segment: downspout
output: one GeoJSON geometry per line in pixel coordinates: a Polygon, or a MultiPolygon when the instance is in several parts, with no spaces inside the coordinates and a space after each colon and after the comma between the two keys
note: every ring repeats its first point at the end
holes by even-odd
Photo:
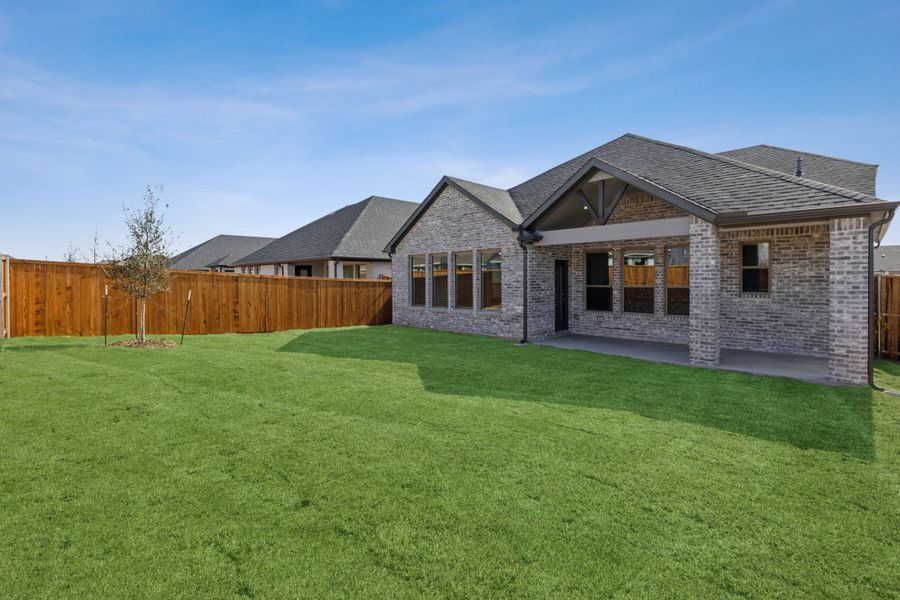
{"type": "Polygon", "coordinates": [[[519,344],[526,344],[528,341],[528,254],[526,242],[521,237],[521,230],[520,228],[519,245],[523,252],[523,298],[522,337],[519,344]]]}
{"type": "Polygon", "coordinates": [[[523,276],[522,303],[523,307],[522,328],[522,337],[519,343],[520,345],[528,342],[528,245],[543,238],[539,233],[537,233],[520,226],[516,229],[517,233],[517,240],[523,252],[523,276]]]}
{"type": "MultiPolygon", "coordinates": [[[[882,392],[887,391],[874,383],[874,374],[873,370],[874,354],[873,313],[873,301],[875,293],[874,272],[874,253],[876,246],[874,235],[875,228],[890,222],[894,215],[895,209],[890,209],[885,217],[870,224],[868,230],[868,276],[867,321],[868,333],[867,374],[869,387],[882,392]]],[[[880,239],[876,244],[880,247],[880,239]]]]}

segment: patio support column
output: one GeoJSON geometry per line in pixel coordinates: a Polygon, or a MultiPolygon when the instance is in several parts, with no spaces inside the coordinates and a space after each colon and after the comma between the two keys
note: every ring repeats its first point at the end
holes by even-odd
{"type": "Polygon", "coordinates": [[[867,381],[868,337],[868,217],[855,217],[829,220],[829,268],[828,272],[829,334],[828,363],[830,380],[836,383],[858,385],[865,385],[867,381]]]}
{"type": "Polygon", "coordinates": [[[447,255],[447,263],[448,267],[447,280],[447,304],[448,308],[456,308],[456,263],[455,256],[453,251],[448,250],[447,255]]]}
{"type": "Polygon", "coordinates": [[[690,360],[693,364],[709,366],[719,365],[720,343],[720,305],[719,301],[720,279],[720,258],[718,228],[713,224],[697,217],[692,217],[690,227],[690,267],[689,271],[690,285],[690,360]]]}

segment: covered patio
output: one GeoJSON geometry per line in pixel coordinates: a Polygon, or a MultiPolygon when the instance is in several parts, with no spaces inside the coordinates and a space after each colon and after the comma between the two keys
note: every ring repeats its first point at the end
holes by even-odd
{"type": "MultiPolygon", "coordinates": [[[[827,358],[790,354],[726,349],[720,349],[719,363],[715,368],[758,375],[786,377],[813,383],[830,384],[827,358]]],[[[567,349],[634,358],[656,362],[692,366],[698,366],[690,362],[690,353],[688,344],[665,343],[657,341],[646,341],[566,333],[558,336],[534,341],[535,344],[567,349]]]]}

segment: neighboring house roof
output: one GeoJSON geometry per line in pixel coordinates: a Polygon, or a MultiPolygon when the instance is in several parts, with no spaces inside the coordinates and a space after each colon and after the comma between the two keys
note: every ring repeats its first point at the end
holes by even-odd
{"type": "Polygon", "coordinates": [[[874,250],[874,271],[882,273],[900,273],[900,246],[880,246],[874,250]]]}
{"type": "Polygon", "coordinates": [[[235,260],[232,264],[238,266],[243,265],[268,264],[330,258],[345,258],[377,260],[389,260],[389,256],[383,250],[386,243],[417,207],[416,203],[376,196],[372,196],[360,202],[343,207],[284,236],[273,241],[261,249],[235,260]]]}
{"type": "Polygon", "coordinates": [[[174,269],[193,270],[203,270],[212,267],[229,265],[233,261],[263,247],[273,241],[276,238],[229,235],[218,235],[175,256],[171,261],[170,267],[174,269]]]}
{"type": "MultiPolygon", "coordinates": [[[[528,227],[567,191],[578,185],[594,172],[601,170],[657,195],[703,218],[720,222],[731,219],[777,215],[818,209],[849,212],[869,209],[869,204],[883,202],[872,195],[745,162],[732,158],[631,134],[625,135],[567,161],[506,191],[445,176],[417,211],[392,240],[387,249],[391,250],[446,185],[454,185],[496,213],[514,227],[528,227]],[[507,193],[516,210],[509,208],[503,191],[507,193]]],[[[893,204],[882,207],[877,205],[873,210],[892,208],[893,204]]]]}
{"type": "Polygon", "coordinates": [[[857,191],[873,196],[876,194],[876,180],[878,165],[859,162],[802,151],[767,145],[757,145],[718,153],[720,155],[791,175],[796,175],[798,157],[802,160],[802,177],[857,191]]]}

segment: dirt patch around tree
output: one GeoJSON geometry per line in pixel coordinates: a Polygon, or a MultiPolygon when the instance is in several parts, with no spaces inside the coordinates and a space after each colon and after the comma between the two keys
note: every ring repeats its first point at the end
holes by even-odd
{"type": "Polygon", "coordinates": [[[146,339],[143,343],[135,339],[129,339],[110,344],[110,346],[115,347],[140,348],[146,348],[169,349],[174,348],[178,345],[174,341],[166,339],[146,339]]]}

